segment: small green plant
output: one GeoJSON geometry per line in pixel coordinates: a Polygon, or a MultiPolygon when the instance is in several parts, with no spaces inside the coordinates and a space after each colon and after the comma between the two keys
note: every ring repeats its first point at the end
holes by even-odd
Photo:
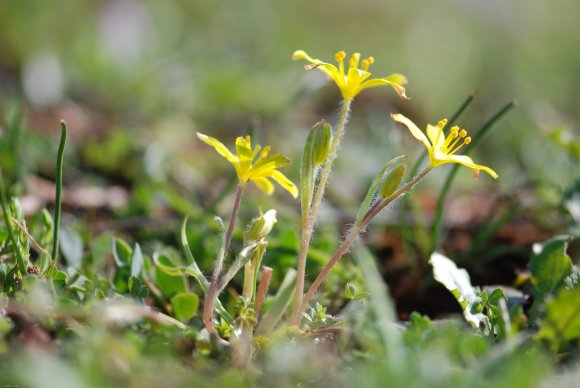
{"type": "MultiPolygon", "coordinates": [[[[235,154],[216,138],[197,132],[197,137],[233,165],[236,174],[232,181],[233,201],[227,223],[214,213],[185,216],[178,234],[181,252],[166,244],[130,244],[118,236],[105,235],[90,240],[90,253],[85,254],[83,232],[61,226],[63,162],[68,126],[61,122],[61,139],[57,153],[54,216],[45,210],[33,220],[25,219],[18,197],[10,193],[0,169],[0,194],[3,222],[0,235],[0,356],[8,349],[14,326],[23,321],[21,336],[38,341],[48,338],[76,336],[92,346],[79,360],[81,369],[96,363],[109,372],[111,380],[127,383],[127,370],[147,369],[136,357],[141,351],[173,357],[175,352],[203,365],[206,359],[218,360],[218,369],[231,364],[242,368],[252,363],[262,365],[266,377],[247,377],[269,386],[281,368],[288,385],[313,381],[328,364],[334,373],[324,382],[355,383],[370,369],[374,376],[427,384],[433,374],[441,377],[441,386],[464,380],[454,371],[474,367],[471,376],[480,383],[497,360],[519,364],[513,349],[530,343],[549,349],[553,357],[564,361],[577,353],[580,335],[579,270],[566,253],[570,237],[561,235],[533,247],[529,276],[522,281],[533,298],[531,305],[515,302],[503,288],[481,289],[472,285],[469,273],[439,251],[443,203],[459,166],[470,168],[476,178],[481,170],[496,180],[499,176],[492,168],[476,163],[467,154],[514,104],[508,103],[473,135],[454,124],[473,97],[468,98],[455,115],[426,126],[425,132],[403,114],[390,113],[391,120],[404,125],[413,137],[425,146],[425,153],[408,167],[409,159],[402,155],[386,160],[371,182],[344,236],[326,247],[322,255],[312,242],[316,237],[318,217],[349,120],[353,101],[365,89],[388,85],[405,101],[407,79],[399,74],[373,79],[369,69],[375,60],[371,57],[362,60],[357,52],[345,63],[346,53],[336,53],[336,65],[320,61],[299,50],[291,58],[308,61],[305,70],[319,70],[336,84],[342,96],[336,125],[322,119],[310,128],[302,153],[299,183],[295,184],[279,170],[291,163],[283,154],[271,154],[270,146],[253,145],[250,135],[235,139],[235,154]],[[401,325],[370,251],[357,241],[382,211],[406,195],[434,169],[447,164],[453,165],[437,198],[428,257],[434,278],[454,295],[468,325],[437,323],[417,313],[410,313],[409,322],[401,325]],[[280,216],[278,209],[242,211],[249,201],[244,196],[252,183],[269,196],[278,184],[300,203],[300,221],[287,225],[283,236],[272,234],[280,216]],[[311,360],[306,355],[328,344],[343,358],[311,360]],[[307,259],[317,259],[320,269],[313,281],[306,278],[307,259]],[[291,265],[264,265],[266,259],[279,260],[275,254],[291,256],[291,265]],[[438,375],[426,366],[430,360],[448,365],[438,375]],[[356,263],[344,268],[336,265],[351,251],[356,263]],[[332,283],[331,296],[318,292],[324,282],[332,283]],[[239,228],[240,214],[252,214],[245,228],[239,228]],[[500,356],[487,356],[491,345],[498,346],[500,356]],[[296,358],[291,366],[283,365],[286,356],[296,358]],[[33,318],[41,322],[41,332],[35,332],[33,318]],[[340,375],[346,364],[353,373],[340,375]],[[110,361],[100,353],[116,355],[110,361]]],[[[197,374],[187,368],[182,381],[196,381],[197,374]]],[[[541,364],[543,356],[533,353],[528,360],[541,364]]],[[[67,357],[79,356],[72,349],[67,357]]]]}

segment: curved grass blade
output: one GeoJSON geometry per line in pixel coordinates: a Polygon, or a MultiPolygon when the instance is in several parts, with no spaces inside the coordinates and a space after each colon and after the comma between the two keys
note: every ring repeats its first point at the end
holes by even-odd
{"type": "Polygon", "coordinates": [[[59,229],[60,225],[61,209],[62,181],[64,148],[65,147],[68,130],[67,123],[63,120],[61,120],[61,137],[57,156],[56,177],[56,191],[55,202],[54,225],[53,234],[52,259],[52,268],[56,267],[58,260],[59,229]]]}

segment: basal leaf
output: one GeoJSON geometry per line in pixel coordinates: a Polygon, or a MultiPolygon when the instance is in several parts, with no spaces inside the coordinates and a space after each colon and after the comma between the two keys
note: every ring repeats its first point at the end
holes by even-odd
{"type": "Polygon", "coordinates": [[[570,236],[557,236],[541,244],[534,244],[533,249],[533,255],[530,262],[532,277],[532,293],[535,300],[532,312],[533,315],[537,314],[538,310],[545,300],[547,296],[554,295],[564,286],[565,280],[572,272],[572,263],[569,257],[566,253],[567,246],[570,239],[570,236]]]}
{"type": "Polygon", "coordinates": [[[131,259],[132,254],[132,250],[130,246],[123,240],[116,237],[113,241],[113,254],[117,267],[124,267],[129,266],[131,259]]]}
{"type": "Polygon", "coordinates": [[[171,298],[171,302],[174,312],[175,317],[179,320],[183,322],[188,322],[195,314],[198,308],[199,304],[199,299],[198,295],[191,293],[178,293],[171,298]]]}
{"type": "Polygon", "coordinates": [[[546,307],[546,315],[543,323],[536,337],[547,339],[552,343],[553,347],[557,347],[564,342],[580,339],[580,287],[572,290],[562,290],[555,299],[549,302],[546,307]]]}

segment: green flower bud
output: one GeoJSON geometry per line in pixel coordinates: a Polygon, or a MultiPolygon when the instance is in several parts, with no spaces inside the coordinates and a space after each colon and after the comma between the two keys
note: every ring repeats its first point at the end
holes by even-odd
{"type": "Polygon", "coordinates": [[[385,179],[380,189],[380,194],[383,198],[387,198],[393,194],[399,187],[404,177],[406,168],[404,164],[400,164],[390,172],[388,176],[385,179]]]}
{"type": "Polygon", "coordinates": [[[245,239],[249,241],[258,241],[266,237],[271,231],[275,223],[277,222],[276,217],[276,210],[272,209],[264,214],[252,220],[244,234],[245,239]]]}
{"type": "Polygon", "coordinates": [[[332,139],[332,128],[330,124],[324,120],[317,124],[318,127],[315,136],[313,146],[313,151],[312,158],[314,166],[318,166],[322,165],[325,161],[327,157],[332,139]]]}

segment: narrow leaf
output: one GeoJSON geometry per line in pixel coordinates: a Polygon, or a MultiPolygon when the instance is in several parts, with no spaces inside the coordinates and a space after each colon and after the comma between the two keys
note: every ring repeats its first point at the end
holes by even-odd
{"type": "Polygon", "coordinates": [[[402,155],[393,159],[387,163],[375,178],[371,184],[367,193],[360,207],[357,217],[356,222],[360,222],[364,217],[368,211],[371,205],[373,200],[376,196],[379,188],[392,170],[397,167],[404,155],[402,155]]]}

